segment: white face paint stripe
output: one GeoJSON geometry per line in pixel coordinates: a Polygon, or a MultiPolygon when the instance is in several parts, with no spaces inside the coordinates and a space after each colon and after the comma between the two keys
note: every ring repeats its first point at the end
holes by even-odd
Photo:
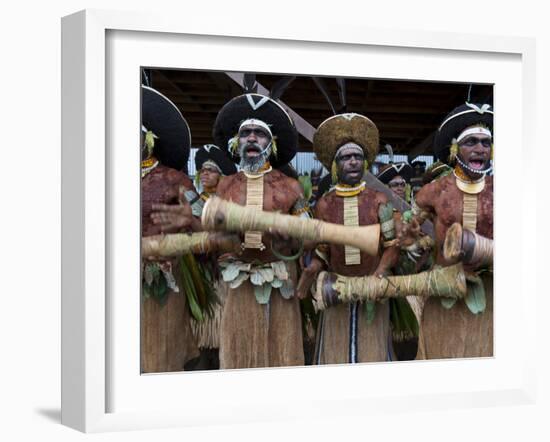
{"type": "Polygon", "coordinates": [[[343,149],[348,148],[352,148],[359,151],[362,155],[364,153],[362,148],[358,144],[351,142],[350,142],[341,146],[337,151],[335,155],[335,158],[337,158],[339,154],[343,149]]]}
{"type": "Polygon", "coordinates": [[[478,126],[474,127],[471,127],[464,130],[457,138],[457,143],[458,143],[465,138],[470,135],[476,134],[483,135],[487,135],[487,136],[491,137],[492,135],[491,131],[484,127],[478,126]]]}
{"type": "Polygon", "coordinates": [[[209,167],[213,168],[219,172],[222,176],[223,174],[223,173],[220,167],[214,161],[210,160],[206,160],[203,164],[201,168],[209,167]]]}
{"type": "Polygon", "coordinates": [[[272,133],[269,127],[266,123],[261,120],[251,118],[253,119],[248,119],[242,122],[239,128],[239,132],[240,132],[242,128],[246,126],[253,125],[261,127],[265,129],[268,133],[271,138],[272,138],[272,133]]]}

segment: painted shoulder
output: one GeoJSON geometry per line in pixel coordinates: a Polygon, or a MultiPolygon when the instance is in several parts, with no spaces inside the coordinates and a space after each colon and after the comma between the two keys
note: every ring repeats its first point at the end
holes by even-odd
{"type": "Polygon", "coordinates": [[[186,189],[195,190],[194,186],[190,178],[184,173],[175,169],[166,167],[165,173],[166,181],[173,185],[183,185],[186,189]]]}
{"type": "Polygon", "coordinates": [[[224,194],[226,190],[232,187],[236,182],[240,180],[239,176],[244,174],[241,172],[240,172],[227,176],[225,176],[219,181],[216,192],[219,196],[220,195],[224,194]]]}
{"type": "Polygon", "coordinates": [[[293,178],[288,176],[282,172],[274,168],[270,173],[272,180],[281,182],[285,184],[285,187],[287,187],[295,193],[296,198],[297,198],[303,195],[303,191],[299,181],[293,178]]]}

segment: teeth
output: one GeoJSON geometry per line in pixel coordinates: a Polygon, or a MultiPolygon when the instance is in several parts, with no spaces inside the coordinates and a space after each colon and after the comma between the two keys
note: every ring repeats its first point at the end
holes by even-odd
{"type": "Polygon", "coordinates": [[[480,166],[476,168],[473,167],[473,160],[468,161],[468,165],[458,157],[457,156],[457,161],[463,168],[472,172],[484,175],[488,173],[488,172],[492,170],[492,165],[487,168],[483,170],[480,168],[483,166],[484,162],[482,160],[480,166]]]}

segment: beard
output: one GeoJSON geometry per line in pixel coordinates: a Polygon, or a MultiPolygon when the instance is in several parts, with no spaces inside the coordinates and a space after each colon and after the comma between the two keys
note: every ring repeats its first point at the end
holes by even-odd
{"type": "Polygon", "coordinates": [[[262,152],[263,150],[259,144],[255,143],[245,143],[241,145],[239,150],[240,154],[240,168],[246,172],[255,173],[259,171],[266,163],[271,153],[271,149],[269,148],[262,152]],[[246,150],[251,147],[256,148],[260,154],[256,156],[251,157],[246,154],[246,150]]]}

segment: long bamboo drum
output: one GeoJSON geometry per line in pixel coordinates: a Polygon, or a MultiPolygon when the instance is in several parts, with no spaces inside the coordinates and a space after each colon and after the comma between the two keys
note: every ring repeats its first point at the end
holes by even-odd
{"type": "Polygon", "coordinates": [[[186,253],[200,254],[205,253],[210,253],[215,251],[222,252],[230,252],[239,250],[240,240],[237,235],[232,235],[219,232],[197,232],[199,233],[185,234],[186,233],[176,234],[157,235],[142,238],[141,247],[141,257],[172,257],[186,253]]]}
{"type": "Polygon", "coordinates": [[[480,235],[465,228],[459,223],[454,223],[447,231],[444,244],[443,251],[444,258],[450,262],[454,262],[460,259],[464,264],[472,265],[478,268],[493,265],[493,240],[480,235]]]}
{"type": "Polygon", "coordinates": [[[352,227],[335,224],[313,219],[308,219],[280,213],[264,211],[239,205],[222,199],[218,197],[212,197],[205,204],[202,215],[202,226],[210,230],[223,230],[231,232],[243,232],[252,231],[269,232],[273,229],[296,239],[330,243],[355,247],[372,256],[376,255],[378,251],[380,238],[380,224],[366,226],[352,227]]]}
{"type": "Polygon", "coordinates": [[[324,310],[330,306],[358,301],[378,301],[383,299],[412,296],[431,296],[457,298],[464,298],[467,293],[466,277],[461,263],[446,267],[442,267],[412,275],[392,276],[381,278],[376,276],[356,277],[347,277],[334,273],[323,271],[318,276],[313,301],[316,310],[324,310]]]}

